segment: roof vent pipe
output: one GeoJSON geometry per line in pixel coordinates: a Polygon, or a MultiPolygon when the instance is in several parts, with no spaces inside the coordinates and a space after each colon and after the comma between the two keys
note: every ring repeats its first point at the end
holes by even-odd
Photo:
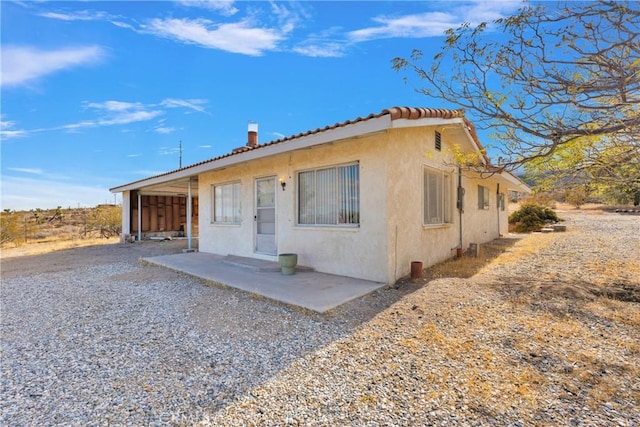
{"type": "Polygon", "coordinates": [[[248,124],[248,140],[246,144],[246,146],[253,148],[258,146],[258,123],[256,122],[250,121],[248,124]]]}

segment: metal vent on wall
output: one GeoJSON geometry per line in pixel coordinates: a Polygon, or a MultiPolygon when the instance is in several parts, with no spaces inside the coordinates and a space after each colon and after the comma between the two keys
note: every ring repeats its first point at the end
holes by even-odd
{"type": "Polygon", "coordinates": [[[435,131],[435,148],[437,151],[441,151],[441,134],[439,131],[435,131]]]}

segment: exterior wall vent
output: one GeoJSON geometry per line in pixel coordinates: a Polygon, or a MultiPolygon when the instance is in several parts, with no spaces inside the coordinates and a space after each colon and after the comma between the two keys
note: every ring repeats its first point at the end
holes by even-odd
{"type": "Polygon", "coordinates": [[[437,151],[441,151],[441,134],[440,132],[436,130],[435,133],[435,148],[437,151]]]}

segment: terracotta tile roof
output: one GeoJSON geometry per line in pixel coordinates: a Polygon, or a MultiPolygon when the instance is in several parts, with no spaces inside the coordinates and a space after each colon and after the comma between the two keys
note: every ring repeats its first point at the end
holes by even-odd
{"type": "Polygon", "coordinates": [[[124,185],[130,185],[140,182],[161,177],[209,163],[249,151],[256,150],[269,146],[282,143],[315,134],[361,122],[389,115],[391,120],[406,119],[413,120],[425,118],[440,118],[445,119],[462,118],[467,125],[471,135],[480,148],[481,146],[476,133],[475,128],[464,116],[464,109],[453,110],[418,107],[392,107],[381,111],[380,113],[372,113],[367,116],[341,122],[289,136],[255,146],[256,147],[243,146],[234,149],[229,153],[181,168],[133,182],[124,185]]]}
{"type": "Polygon", "coordinates": [[[438,118],[448,119],[457,118],[464,118],[464,109],[453,110],[445,109],[437,109],[417,107],[391,107],[393,108],[383,110],[377,117],[387,114],[391,114],[391,120],[402,119],[438,118]]]}

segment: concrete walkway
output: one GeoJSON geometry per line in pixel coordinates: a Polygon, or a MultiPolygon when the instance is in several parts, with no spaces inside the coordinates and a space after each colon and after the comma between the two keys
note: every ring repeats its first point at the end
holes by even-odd
{"type": "Polygon", "coordinates": [[[386,286],[381,283],[316,272],[309,268],[301,267],[296,270],[296,274],[287,276],[281,274],[278,263],[263,260],[233,256],[223,256],[199,252],[177,254],[143,258],[143,262],[164,267],[224,285],[260,295],[267,298],[322,313],[354,299],[386,286]]]}

